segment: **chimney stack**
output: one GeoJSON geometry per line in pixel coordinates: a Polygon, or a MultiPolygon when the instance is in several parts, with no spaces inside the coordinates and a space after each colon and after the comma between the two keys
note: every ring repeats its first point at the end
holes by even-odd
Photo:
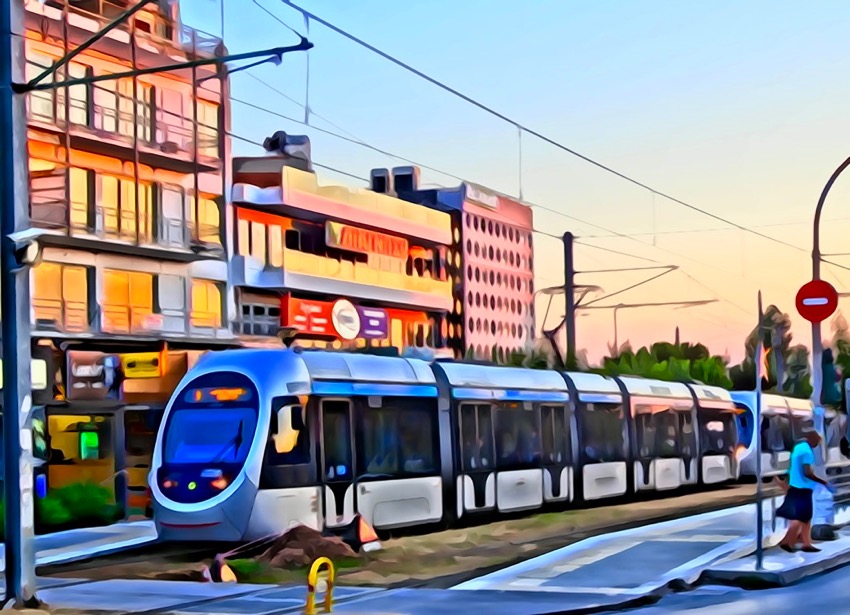
{"type": "Polygon", "coordinates": [[[419,189],[419,185],[420,169],[415,166],[405,166],[403,167],[395,167],[392,171],[394,192],[397,194],[408,193],[413,193],[419,189]]]}
{"type": "Polygon", "coordinates": [[[390,183],[390,173],[388,169],[384,168],[380,168],[374,169],[370,172],[370,189],[374,192],[384,194],[392,194],[393,192],[390,183]]]}

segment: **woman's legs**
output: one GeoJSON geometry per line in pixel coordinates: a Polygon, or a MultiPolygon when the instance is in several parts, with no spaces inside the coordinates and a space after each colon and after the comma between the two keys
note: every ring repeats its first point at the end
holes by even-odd
{"type": "Polygon", "coordinates": [[[802,528],[801,522],[794,520],[792,520],[784,537],[780,542],[780,546],[791,548],[793,549],[799,541],[801,536],[802,528]]]}

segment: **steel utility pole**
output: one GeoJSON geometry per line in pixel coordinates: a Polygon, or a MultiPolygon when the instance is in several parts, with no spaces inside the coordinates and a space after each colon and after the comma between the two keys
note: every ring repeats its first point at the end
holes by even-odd
{"type": "Polygon", "coordinates": [[[570,232],[564,232],[563,237],[564,263],[565,322],[566,326],[566,364],[568,369],[575,369],[577,348],[576,343],[576,312],[575,289],[575,279],[576,273],[574,263],[574,235],[570,232]]]}
{"type": "Polygon", "coordinates": [[[4,483],[5,501],[5,595],[7,602],[13,598],[18,606],[37,606],[33,547],[34,523],[31,418],[31,364],[28,266],[19,264],[19,248],[14,235],[25,230],[29,223],[25,98],[14,93],[12,84],[24,81],[23,1],[17,0],[0,0],[0,156],[0,315],[2,319],[4,483]]]}
{"type": "MultiPolygon", "coordinates": [[[[823,387],[822,360],[823,348],[820,322],[812,322],[812,399],[815,409],[816,427],[823,438],[823,425],[822,391],[823,387]]],[[[812,280],[821,280],[820,268],[822,257],[820,246],[820,221],[825,201],[833,185],[840,175],[850,164],[849,156],[833,173],[824,187],[817,204],[813,221],[812,280]]]]}

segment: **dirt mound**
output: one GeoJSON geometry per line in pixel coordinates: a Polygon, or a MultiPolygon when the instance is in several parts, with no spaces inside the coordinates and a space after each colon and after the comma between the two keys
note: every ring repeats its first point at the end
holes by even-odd
{"type": "Polygon", "coordinates": [[[273,541],[256,559],[275,567],[282,568],[295,568],[309,566],[318,558],[326,557],[334,561],[344,558],[358,558],[357,554],[340,538],[324,536],[316,530],[303,526],[295,526],[273,541]]]}

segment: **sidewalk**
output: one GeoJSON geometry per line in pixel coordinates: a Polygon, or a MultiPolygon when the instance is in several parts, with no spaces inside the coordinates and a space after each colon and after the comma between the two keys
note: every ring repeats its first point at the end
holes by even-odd
{"type": "MultiPolygon", "coordinates": [[[[136,521],[114,524],[109,526],[79,529],[37,536],[34,541],[36,552],[36,565],[41,566],[73,562],[100,555],[107,555],[154,542],[158,538],[153,521],[136,521]]],[[[5,556],[0,550],[0,570],[5,570],[5,556]]]]}
{"type": "MultiPolygon", "coordinates": [[[[646,596],[676,581],[694,583],[705,569],[717,563],[752,551],[754,544],[756,506],[749,505],[595,537],[457,586],[452,590],[494,590],[619,596],[625,599],[646,596]]],[[[773,506],[768,500],[763,505],[766,523],[770,523],[773,506]]]]}

